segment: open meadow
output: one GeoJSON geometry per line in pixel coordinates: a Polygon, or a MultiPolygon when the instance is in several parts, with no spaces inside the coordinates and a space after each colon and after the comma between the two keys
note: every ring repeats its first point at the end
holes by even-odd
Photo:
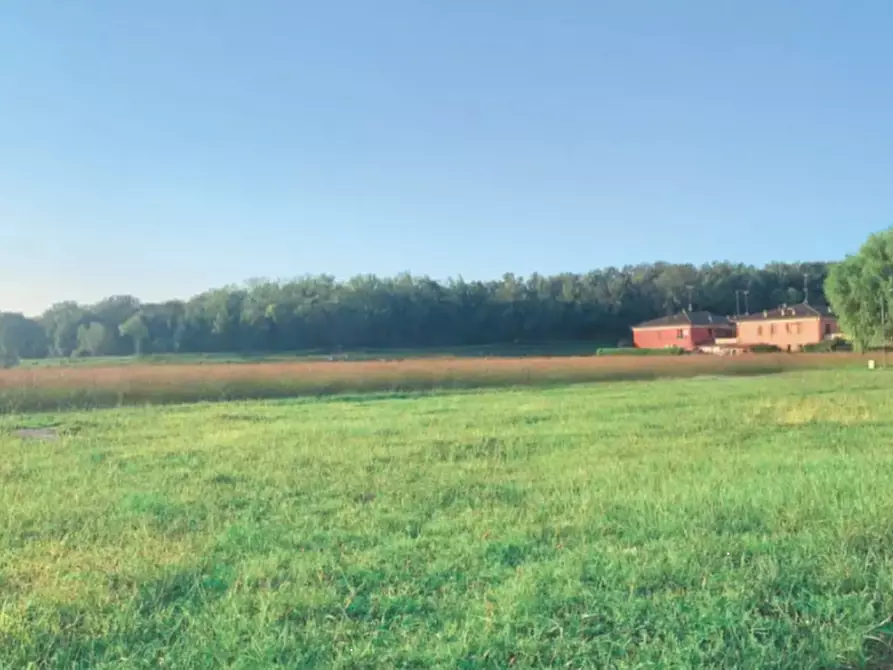
{"type": "Polygon", "coordinates": [[[893,600],[893,377],[880,370],[793,370],[774,375],[602,383],[542,388],[387,394],[2,415],[0,429],[0,668],[267,668],[519,668],[564,667],[881,668],[886,664],[893,600]]]}

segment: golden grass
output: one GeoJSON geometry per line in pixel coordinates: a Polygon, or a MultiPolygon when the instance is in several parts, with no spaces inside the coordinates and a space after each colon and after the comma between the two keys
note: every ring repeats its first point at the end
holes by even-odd
{"type": "Polygon", "coordinates": [[[732,357],[696,356],[660,357],[587,357],[463,359],[446,358],[395,361],[277,362],[235,365],[225,364],[188,364],[172,366],[134,365],[115,367],[64,368],[22,368],[0,371],[0,411],[9,411],[132,404],[262,398],[377,391],[419,391],[437,389],[529,385],[711,375],[769,374],[794,369],[854,365],[866,358],[856,354],[833,353],[803,355],[773,354],[732,357]]]}

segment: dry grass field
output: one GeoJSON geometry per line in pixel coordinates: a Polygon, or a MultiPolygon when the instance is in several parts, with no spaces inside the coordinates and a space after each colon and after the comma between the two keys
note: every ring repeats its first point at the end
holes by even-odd
{"type": "Polygon", "coordinates": [[[233,364],[136,365],[83,367],[46,367],[0,370],[0,412],[7,412],[190,402],[256,399],[324,395],[339,393],[419,391],[438,389],[480,388],[687,377],[706,375],[740,375],[769,374],[800,369],[854,366],[864,363],[865,356],[837,353],[800,355],[780,354],[732,357],[696,356],[640,357],[469,358],[435,358],[394,361],[328,361],[233,364]]]}

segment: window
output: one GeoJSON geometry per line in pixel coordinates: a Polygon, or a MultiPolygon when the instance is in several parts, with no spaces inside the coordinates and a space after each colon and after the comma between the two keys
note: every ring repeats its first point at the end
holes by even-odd
{"type": "Polygon", "coordinates": [[[676,335],[677,339],[683,339],[684,337],[684,332],[682,329],[678,329],[676,335]]]}
{"type": "Polygon", "coordinates": [[[776,333],[776,324],[771,324],[770,327],[770,335],[775,335],[776,333]]]}
{"type": "Polygon", "coordinates": [[[796,325],[796,333],[799,334],[801,333],[802,329],[802,324],[798,322],[796,325]]]}
{"type": "Polygon", "coordinates": [[[824,326],[824,332],[825,336],[827,336],[831,335],[831,324],[829,323],[825,323],[824,326]]]}
{"type": "Polygon", "coordinates": [[[714,331],[712,328],[708,328],[708,335],[709,337],[713,337],[714,333],[714,331]]]}
{"type": "Polygon", "coordinates": [[[786,323],[785,326],[785,332],[789,334],[792,332],[792,324],[788,323],[786,323]]]}
{"type": "Polygon", "coordinates": [[[757,327],[757,334],[758,336],[762,336],[763,334],[763,329],[762,325],[761,325],[757,327]]]}

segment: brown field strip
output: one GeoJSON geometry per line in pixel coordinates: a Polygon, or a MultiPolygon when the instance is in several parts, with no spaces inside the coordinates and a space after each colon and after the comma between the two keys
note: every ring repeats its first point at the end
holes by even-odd
{"type": "Polygon", "coordinates": [[[188,364],[172,366],[139,365],[80,368],[22,368],[0,371],[0,411],[10,412],[61,408],[282,397],[339,393],[403,391],[628,380],[707,375],[771,374],[788,370],[863,365],[868,356],[836,353],[832,354],[772,354],[725,357],[708,356],[588,357],[460,359],[453,358],[392,361],[278,362],[247,364],[188,364]]]}

